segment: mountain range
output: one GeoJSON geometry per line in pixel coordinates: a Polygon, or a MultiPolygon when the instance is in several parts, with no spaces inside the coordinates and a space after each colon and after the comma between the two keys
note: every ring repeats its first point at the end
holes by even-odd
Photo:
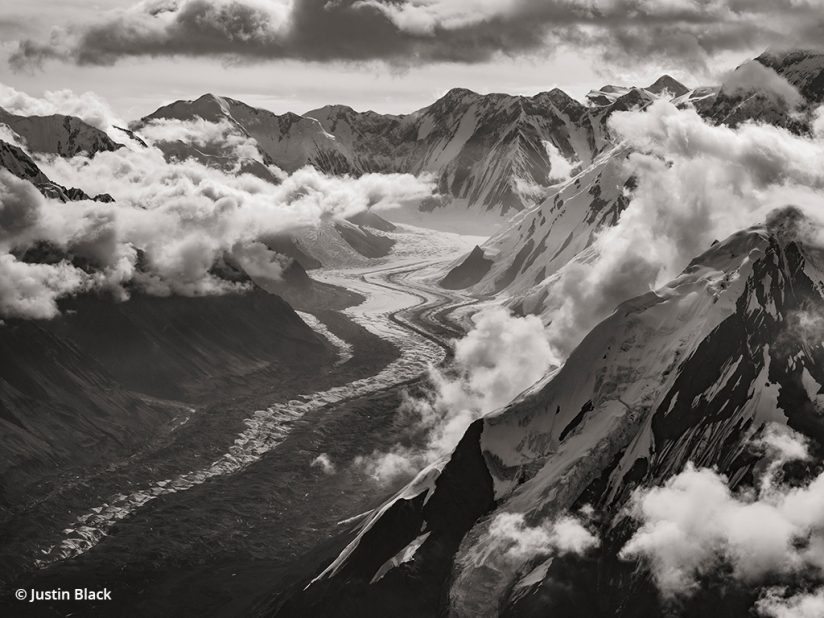
{"type": "MultiPolygon", "coordinates": [[[[808,223],[798,209],[789,207],[771,214],[765,224],[737,232],[696,256],[678,277],[647,293],[625,301],[585,336],[562,366],[504,408],[472,423],[449,458],[420,472],[414,480],[352,528],[344,547],[316,562],[287,593],[275,595],[265,615],[358,615],[561,616],[744,615],[759,599],[757,590],[718,579],[702,582],[701,592],[671,604],[659,594],[651,577],[618,556],[633,531],[627,510],[637,488],[663,485],[691,463],[716,470],[738,487],[753,483],[761,459],[750,447],[770,423],[782,423],[813,439],[818,457],[824,435],[822,416],[824,369],[819,333],[798,324],[824,311],[824,275],[821,249],[805,240],[808,223]],[[588,555],[531,554],[514,558],[501,550],[495,522],[515,514],[537,531],[542,523],[583,508],[593,511],[602,548],[588,555]]],[[[624,144],[611,144],[534,206],[523,209],[506,228],[446,269],[441,285],[507,303],[515,312],[553,319],[546,303],[553,275],[575,260],[592,260],[590,248],[597,233],[617,223],[637,183],[624,164],[630,152],[624,144]]],[[[734,126],[753,119],[809,133],[809,115],[793,114],[768,91],[733,95],[722,86],[710,93],[692,91],[693,102],[705,119],[734,126]]],[[[824,55],[796,52],[780,57],[770,53],[758,58],[803,93],[802,109],[812,110],[823,101],[824,55]]],[[[610,106],[631,93],[610,86],[589,94],[592,105],[610,106]]],[[[650,103],[649,93],[634,91],[640,106],[650,103]]]]}
{"type": "MultiPolygon", "coordinates": [[[[712,470],[749,497],[767,464],[753,448],[772,424],[785,425],[809,442],[814,462],[786,472],[796,484],[816,470],[824,447],[824,253],[810,231],[816,226],[798,206],[782,205],[761,222],[716,239],[647,291],[622,298],[581,335],[566,358],[508,404],[469,423],[456,447],[366,513],[341,523],[340,533],[303,558],[250,613],[268,616],[558,616],[745,615],[760,600],[758,589],[720,575],[703,580],[700,593],[674,601],[660,594],[653,574],[621,554],[636,529],[629,512],[641,489],[665,486],[691,465],[712,470]],[[500,522],[515,519],[526,533],[569,513],[580,514],[599,546],[568,553],[501,551],[500,522]]],[[[91,196],[50,179],[38,165],[49,157],[106,156],[123,148],[158,147],[168,163],[192,159],[221,171],[275,184],[309,166],[333,178],[399,173],[431,178],[438,194],[416,205],[422,216],[446,211],[458,218],[490,217],[499,223],[496,233],[438,271],[435,283],[464,303],[499,305],[548,329],[557,325],[558,278],[595,261],[597,240],[620,224],[641,182],[628,161],[640,152],[611,129],[616,112],[652,110],[663,102],[729,134],[751,122],[812,140],[824,94],[824,53],[767,52],[727,75],[719,86],[690,89],[667,75],[645,88],[607,85],[576,101],[557,88],[531,97],[451,90],[431,105],[407,115],[388,115],[333,104],[302,114],[276,114],[215,94],[171,103],[131,124],[124,145],[79,119],[65,116],[24,117],[0,111],[0,119],[20,140],[0,141],[0,166],[60,202],[95,199],[101,209],[117,206],[118,194],[91,196]],[[221,128],[220,139],[199,143],[181,129],[203,122],[221,128]]],[[[125,454],[141,440],[153,440],[181,405],[205,404],[214,386],[239,398],[259,380],[280,384],[312,380],[334,363],[333,347],[294,310],[340,310],[364,300],[312,280],[311,270],[386,264],[396,246],[398,227],[369,208],[351,217],[324,217],[319,224],[265,238],[265,247],[285,258],[284,279],[274,282],[251,276],[228,252],[209,268],[216,278],[245,284],[247,294],[195,297],[135,295],[124,304],[90,293],[60,300],[61,317],[53,320],[7,319],[0,329],[0,355],[9,369],[0,380],[0,419],[4,438],[2,515],[14,517],[20,504],[51,491],[55,471],[69,464],[105,467],[110,450],[125,454]]],[[[23,263],[88,265],[85,255],[45,243],[13,254],[23,263]]],[[[805,592],[807,582],[784,579],[784,590],[805,592]]]]}

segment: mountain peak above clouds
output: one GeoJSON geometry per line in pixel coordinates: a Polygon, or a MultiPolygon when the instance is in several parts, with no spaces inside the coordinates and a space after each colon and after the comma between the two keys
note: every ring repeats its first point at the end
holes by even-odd
{"type": "Polygon", "coordinates": [[[133,124],[137,126],[151,120],[162,119],[190,120],[196,117],[212,122],[216,122],[229,115],[229,109],[228,100],[207,92],[196,99],[188,100],[178,100],[159,108],[154,112],[144,117],[138,122],[133,124]]]}
{"type": "Polygon", "coordinates": [[[663,75],[651,85],[645,88],[630,86],[607,85],[599,89],[590,91],[586,96],[586,101],[591,105],[597,107],[603,107],[611,105],[618,101],[627,97],[636,97],[640,94],[646,95],[661,96],[667,95],[672,100],[686,95],[691,92],[687,87],[668,75],[663,75]]]}
{"type": "Polygon", "coordinates": [[[682,96],[691,90],[670,76],[666,74],[660,77],[652,84],[644,89],[648,91],[660,95],[666,91],[673,97],[678,97],[682,96]]]}

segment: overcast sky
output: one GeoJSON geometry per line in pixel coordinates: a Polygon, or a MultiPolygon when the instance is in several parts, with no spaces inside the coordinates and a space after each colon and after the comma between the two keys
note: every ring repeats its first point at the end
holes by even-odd
{"type": "Polygon", "coordinates": [[[722,72],[772,46],[814,46],[824,39],[824,0],[147,0],[26,0],[0,10],[0,81],[32,95],[61,88],[99,93],[126,119],[138,117],[171,100],[196,97],[210,91],[274,110],[303,112],[329,102],[385,112],[408,112],[428,104],[453,86],[528,95],[557,86],[578,97],[606,82],[647,85],[665,71],[691,85],[712,82],[722,72]]]}

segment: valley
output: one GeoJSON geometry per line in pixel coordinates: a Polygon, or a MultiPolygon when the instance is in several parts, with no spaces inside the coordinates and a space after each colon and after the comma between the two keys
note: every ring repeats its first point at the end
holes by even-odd
{"type": "MultiPolygon", "coordinates": [[[[431,280],[447,265],[482,239],[403,227],[392,235],[398,243],[393,254],[367,267],[343,268],[313,273],[318,281],[354,292],[365,299],[341,312],[350,326],[330,322],[327,332],[351,349],[351,358],[342,357],[313,380],[322,390],[291,394],[282,404],[270,401],[278,395],[261,385],[254,397],[228,402],[217,402],[199,409],[183,409],[166,434],[125,461],[114,463],[94,478],[81,478],[13,517],[29,524],[12,524],[22,537],[9,539],[4,561],[21,582],[96,578],[114,568],[123,584],[151,569],[153,575],[235,553],[276,565],[309,549],[321,537],[335,534],[335,523],[368,509],[391,489],[369,479],[351,463],[365,446],[376,447],[407,435],[409,430],[395,414],[403,389],[414,388],[429,367],[440,364],[450,355],[450,339],[461,336],[465,322],[451,317],[454,310],[475,302],[471,297],[439,288],[431,280]],[[309,464],[321,453],[328,453],[339,470],[329,477],[309,464]],[[240,406],[266,405],[243,418],[240,406]],[[225,525],[235,530],[224,538],[214,537],[225,525]],[[28,556],[29,564],[14,564],[21,555],[28,556]],[[68,520],[58,517],[63,510],[72,514],[68,520]],[[301,486],[302,496],[293,491],[301,486]]],[[[124,585],[116,596],[126,615],[141,615],[139,592],[124,585]]]]}

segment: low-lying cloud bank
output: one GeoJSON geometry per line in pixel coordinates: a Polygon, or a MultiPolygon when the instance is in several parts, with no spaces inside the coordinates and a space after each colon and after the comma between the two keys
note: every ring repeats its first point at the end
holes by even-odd
{"type": "Polygon", "coordinates": [[[534,316],[516,317],[503,308],[495,307],[476,314],[474,328],[463,338],[455,342],[454,361],[448,372],[432,367],[429,373],[430,387],[426,396],[418,398],[407,396],[399,412],[408,416],[423,437],[424,445],[419,447],[397,446],[388,453],[377,452],[357,459],[354,464],[361,466],[375,479],[384,482],[413,472],[448,455],[455,447],[472,421],[506,404],[545,375],[550,368],[551,354],[540,319],[534,316]]]}
{"type": "MultiPolygon", "coordinates": [[[[284,259],[265,245],[268,238],[332,219],[347,217],[370,208],[390,207],[433,195],[432,183],[406,174],[369,174],[356,178],[327,176],[307,166],[290,175],[274,170],[282,179],[278,185],[251,175],[212,169],[192,159],[167,161],[158,147],[132,147],[68,159],[35,157],[46,176],[64,185],[80,187],[90,194],[109,193],[116,201],[108,204],[86,201],[64,203],[44,197],[28,182],[0,169],[0,302],[0,317],[49,318],[58,315],[58,298],[90,291],[104,291],[123,301],[136,291],[154,295],[182,295],[191,296],[243,292],[249,283],[215,274],[227,262],[253,276],[279,278],[284,259]],[[58,261],[41,257],[56,251],[66,258],[58,261]]],[[[148,133],[154,141],[182,140],[191,145],[217,143],[240,158],[256,145],[219,124],[195,122],[150,125],[148,133]]]]}
{"type": "Polygon", "coordinates": [[[755,45],[819,46],[822,23],[821,4],[814,0],[773,0],[769,2],[742,2],[738,0],[648,2],[631,0],[335,0],[142,0],[129,7],[105,12],[96,22],[70,25],[57,24],[48,41],[23,39],[12,59],[13,66],[22,67],[64,57],[80,64],[109,64],[128,56],[219,56],[248,59],[290,58],[317,61],[344,60],[348,61],[383,60],[401,64],[453,61],[470,63],[488,60],[497,54],[546,53],[559,46],[600,52],[606,61],[630,65],[656,58],[659,62],[672,61],[691,68],[704,67],[708,58],[724,52],[749,50],[755,45]]]}
{"type": "Polygon", "coordinates": [[[678,109],[667,101],[656,101],[645,111],[618,112],[609,119],[611,130],[634,150],[627,163],[638,182],[630,201],[616,225],[600,231],[586,259],[573,260],[547,282],[548,299],[543,314],[556,363],[562,362],[584,336],[619,304],[672,280],[692,259],[707,250],[713,242],[749,226],[763,223],[772,210],[792,204],[818,224],[824,216],[824,168],[818,163],[824,159],[824,143],[817,127],[815,135],[798,135],[770,125],[747,123],[734,129],[708,124],[693,109],[678,109]]]}

